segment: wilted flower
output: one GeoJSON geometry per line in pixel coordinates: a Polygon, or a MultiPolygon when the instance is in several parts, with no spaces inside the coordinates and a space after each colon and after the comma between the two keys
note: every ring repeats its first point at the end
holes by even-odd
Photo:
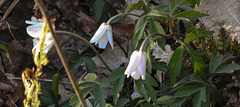
{"type": "MultiPolygon", "coordinates": [[[[28,34],[32,37],[33,37],[33,46],[34,46],[32,50],[33,51],[35,50],[36,53],[40,52],[39,48],[40,42],[39,44],[39,40],[43,38],[43,30],[42,30],[45,23],[44,22],[42,19],[38,19],[34,17],[33,18],[32,16],[31,21],[26,20],[25,23],[30,24],[32,24],[26,28],[28,34]]],[[[44,43],[46,44],[44,48],[43,47],[43,52],[46,53],[53,47],[54,43],[51,35],[49,31],[48,33],[46,33],[45,39],[44,43]]],[[[53,27],[54,29],[54,26],[53,27]]]]}
{"type": "Polygon", "coordinates": [[[146,53],[141,51],[134,51],[131,56],[130,59],[129,65],[128,65],[126,70],[124,74],[127,75],[128,78],[130,75],[136,80],[138,80],[140,77],[141,75],[142,80],[145,80],[146,76],[146,59],[147,61],[146,53]]]}
{"type": "Polygon", "coordinates": [[[90,41],[90,43],[94,43],[95,41],[95,45],[98,44],[99,48],[103,48],[102,49],[106,47],[108,40],[113,50],[114,48],[112,33],[112,29],[111,25],[106,23],[102,23],[99,28],[94,35],[90,41]]]}

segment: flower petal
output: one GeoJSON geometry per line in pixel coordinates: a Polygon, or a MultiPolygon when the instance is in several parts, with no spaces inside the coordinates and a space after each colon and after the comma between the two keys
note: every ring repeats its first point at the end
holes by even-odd
{"type": "Polygon", "coordinates": [[[140,56],[141,61],[140,61],[138,66],[138,70],[141,75],[142,80],[145,80],[146,76],[146,63],[147,57],[145,52],[141,52],[141,58],[140,56]]]}
{"type": "Polygon", "coordinates": [[[99,28],[94,35],[90,41],[90,43],[93,43],[100,39],[104,34],[105,33],[107,28],[107,24],[106,23],[102,23],[99,28]]]}
{"type": "Polygon", "coordinates": [[[134,70],[131,74],[132,77],[136,80],[138,80],[140,77],[139,71],[138,72],[137,68],[135,72],[134,70]]]}
{"type": "Polygon", "coordinates": [[[43,37],[42,30],[42,24],[38,24],[36,25],[27,27],[27,32],[31,37],[38,38],[42,38],[43,37]]]}
{"type": "Polygon", "coordinates": [[[104,35],[103,33],[103,35],[99,40],[99,48],[100,48],[104,49],[106,46],[108,41],[106,33],[107,35],[107,33],[106,31],[104,35]]]}
{"type": "Polygon", "coordinates": [[[130,61],[124,74],[128,76],[134,71],[137,69],[137,66],[140,60],[139,56],[139,52],[138,51],[134,51],[131,56],[130,59],[130,61]]]}
{"type": "Polygon", "coordinates": [[[107,32],[108,40],[112,48],[113,50],[114,48],[113,40],[112,33],[112,29],[111,25],[108,25],[107,32]]]}

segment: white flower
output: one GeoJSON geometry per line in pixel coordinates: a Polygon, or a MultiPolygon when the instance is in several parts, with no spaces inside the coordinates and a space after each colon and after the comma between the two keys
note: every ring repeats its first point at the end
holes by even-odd
{"type": "Polygon", "coordinates": [[[112,29],[111,25],[110,25],[106,23],[102,23],[99,28],[94,35],[90,41],[90,43],[94,43],[95,41],[95,45],[98,44],[99,48],[103,48],[102,49],[106,47],[108,40],[113,50],[114,48],[112,33],[112,29]]]}
{"type": "Polygon", "coordinates": [[[138,80],[140,77],[141,75],[142,80],[145,80],[146,76],[146,63],[147,57],[145,52],[139,51],[134,51],[131,56],[130,59],[129,65],[128,65],[126,70],[124,74],[127,75],[128,78],[130,75],[136,80],[138,80]]]}
{"type": "MultiPolygon", "coordinates": [[[[32,50],[33,52],[35,49],[36,53],[40,52],[39,47],[40,44],[38,43],[40,38],[41,40],[43,37],[42,27],[43,27],[45,23],[44,22],[42,19],[36,19],[34,16],[33,18],[32,16],[31,21],[26,20],[25,23],[30,24],[32,24],[26,28],[28,34],[32,37],[33,37],[33,46],[34,46],[32,50]]],[[[46,53],[53,47],[54,43],[51,35],[50,33],[51,32],[47,33],[45,37],[45,41],[44,41],[46,45],[43,49],[43,52],[46,53]]],[[[54,26],[53,27],[54,29],[54,26]]]]}

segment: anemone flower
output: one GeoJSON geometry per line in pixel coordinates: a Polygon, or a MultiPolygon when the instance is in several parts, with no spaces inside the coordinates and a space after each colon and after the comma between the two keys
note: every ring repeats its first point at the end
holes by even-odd
{"type": "Polygon", "coordinates": [[[127,75],[128,78],[130,75],[136,80],[138,80],[140,77],[141,75],[142,80],[145,80],[146,76],[146,59],[147,61],[146,53],[141,51],[134,51],[131,56],[130,59],[129,65],[128,65],[126,70],[124,74],[127,75]]]}
{"type": "Polygon", "coordinates": [[[90,43],[95,43],[95,45],[98,44],[98,47],[104,49],[106,46],[108,42],[108,40],[113,50],[114,48],[112,33],[112,29],[111,25],[106,23],[102,23],[99,28],[94,35],[90,41],[90,43]]]}
{"type": "MultiPolygon", "coordinates": [[[[26,20],[25,23],[30,24],[32,24],[26,28],[28,34],[32,37],[33,37],[33,46],[34,46],[32,50],[33,51],[38,52],[36,53],[40,52],[39,47],[40,43],[39,45],[39,40],[43,38],[43,34],[42,29],[45,23],[44,22],[42,19],[38,19],[34,17],[33,18],[32,16],[31,21],[26,20]]],[[[51,35],[50,32],[48,32],[45,37],[45,41],[44,41],[46,45],[45,46],[43,49],[44,54],[45,53],[49,53],[47,52],[53,47],[54,43],[51,35]]],[[[54,29],[54,26],[53,27],[54,29]]]]}

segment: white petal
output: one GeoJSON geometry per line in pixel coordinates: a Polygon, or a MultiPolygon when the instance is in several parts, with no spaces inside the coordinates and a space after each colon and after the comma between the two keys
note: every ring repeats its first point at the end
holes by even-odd
{"type": "Polygon", "coordinates": [[[139,62],[138,69],[138,70],[141,75],[142,80],[145,80],[146,76],[146,63],[147,57],[145,52],[141,52],[141,59],[140,57],[141,61],[139,62]]]}
{"type": "Polygon", "coordinates": [[[38,43],[38,39],[37,38],[33,38],[33,46],[34,46],[38,43]]]}
{"type": "Polygon", "coordinates": [[[31,19],[31,21],[33,21],[37,22],[38,21],[36,17],[32,16],[31,19]]]}
{"type": "Polygon", "coordinates": [[[26,20],[25,23],[28,24],[37,25],[35,24],[40,24],[40,22],[38,22],[26,20]]]}
{"type": "Polygon", "coordinates": [[[140,77],[140,75],[138,71],[135,71],[131,73],[131,76],[136,80],[138,80],[140,77]]]}
{"type": "Polygon", "coordinates": [[[114,48],[113,39],[112,35],[113,37],[112,33],[112,29],[111,25],[108,25],[107,32],[108,39],[111,46],[113,50],[114,48]]]}
{"type": "Polygon", "coordinates": [[[107,27],[106,23],[102,23],[99,28],[94,35],[90,41],[90,43],[93,43],[100,39],[104,34],[106,31],[107,27]]]}
{"type": "Polygon", "coordinates": [[[45,41],[46,45],[43,49],[44,54],[45,53],[48,53],[51,48],[53,47],[54,43],[53,41],[49,41],[46,43],[45,41]]]}
{"type": "Polygon", "coordinates": [[[32,51],[34,51],[34,49],[36,53],[40,52],[39,47],[39,43],[38,43],[33,47],[32,51]]]}
{"type": "Polygon", "coordinates": [[[104,35],[103,33],[103,35],[99,40],[99,48],[100,48],[104,49],[106,46],[108,41],[107,37],[107,33],[106,31],[104,35]]]}
{"type": "Polygon", "coordinates": [[[128,76],[132,73],[130,72],[136,71],[138,63],[139,63],[140,59],[138,56],[139,56],[139,52],[138,51],[134,51],[131,56],[130,59],[130,61],[124,74],[128,76]]]}
{"type": "Polygon", "coordinates": [[[42,24],[38,24],[36,25],[27,27],[27,33],[32,37],[38,38],[42,38],[43,37],[42,30],[42,24]]]}

